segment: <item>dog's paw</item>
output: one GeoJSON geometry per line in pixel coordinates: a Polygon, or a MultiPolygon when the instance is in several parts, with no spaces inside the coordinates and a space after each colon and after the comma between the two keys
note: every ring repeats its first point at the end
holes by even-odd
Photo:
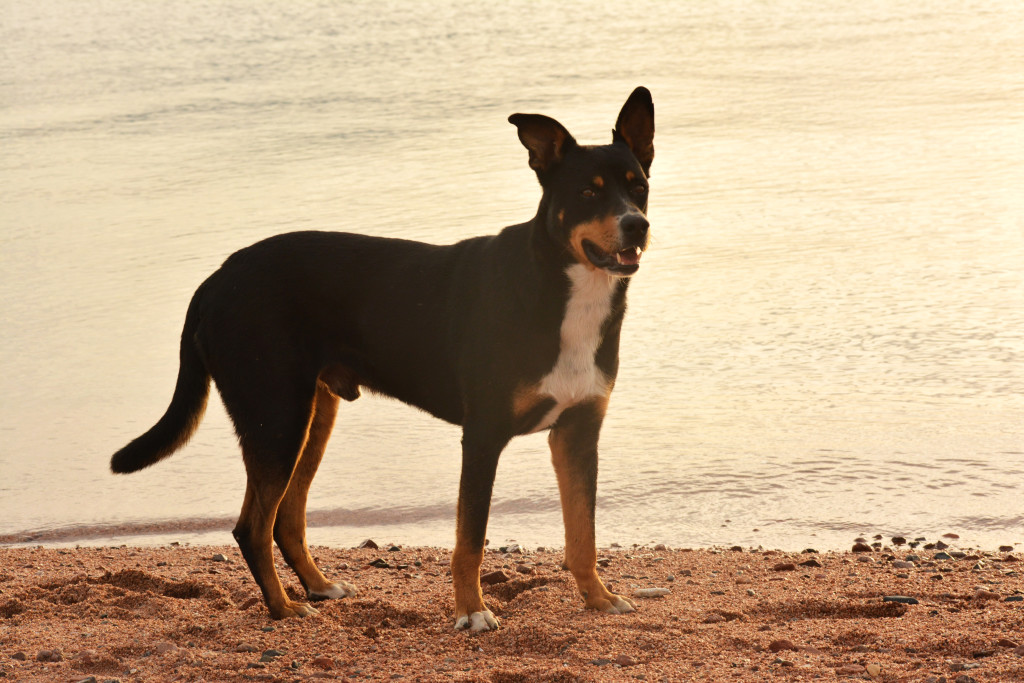
{"type": "Polygon", "coordinates": [[[308,592],[308,599],[311,601],[320,601],[332,599],[336,599],[355,596],[358,592],[357,588],[354,584],[344,581],[339,581],[330,584],[324,589],[308,592]]]}
{"type": "Polygon", "coordinates": [[[291,601],[287,601],[280,609],[272,610],[272,614],[275,619],[280,619],[294,617],[304,618],[303,617],[318,615],[319,611],[307,603],[291,601]]]}
{"type": "Polygon", "coordinates": [[[490,610],[484,610],[471,613],[470,615],[464,615],[458,618],[455,624],[455,630],[468,630],[472,632],[479,632],[498,629],[500,625],[498,621],[490,610]]]}
{"type": "Polygon", "coordinates": [[[626,614],[636,611],[636,604],[631,600],[615,594],[608,593],[606,597],[596,599],[592,601],[587,599],[587,608],[596,609],[611,614],[626,614]]]}

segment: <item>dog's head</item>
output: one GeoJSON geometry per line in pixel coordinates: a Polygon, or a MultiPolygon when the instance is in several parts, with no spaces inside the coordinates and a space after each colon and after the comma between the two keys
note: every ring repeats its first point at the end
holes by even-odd
{"type": "Polygon", "coordinates": [[[553,239],[566,248],[571,258],[591,269],[599,269],[620,277],[629,276],[637,272],[642,254],[649,242],[647,212],[649,172],[653,160],[654,110],[650,91],[640,86],[629,97],[618,116],[611,145],[580,146],[563,125],[552,118],[536,114],[514,114],[508,120],[517,127],[520,139],[529,152],[529,164],[536,172],[544,192],[539,213],[553,239]]]}

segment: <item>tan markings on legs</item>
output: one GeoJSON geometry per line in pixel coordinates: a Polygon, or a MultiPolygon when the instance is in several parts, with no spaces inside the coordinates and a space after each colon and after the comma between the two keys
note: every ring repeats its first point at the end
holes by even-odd
{"type": "Polygon", "coordinates": [[[316,610],[306,604],[290,600],[285,593],[274,564],[272,539],[275,517],[285,488],[278,482],[268,482],[250,474],[242,510],[234,532],[242,552],[257,583],[260,587],[271,615],[274,619],[315,614],[316,610]]]}
{"type": "Polygon", "coordinates": [[[601,581],[596,570],[596,554],[594,508],[596,493],[597,455],[597,431],[607,404],[607,398],[602,398],[584,406],[574,407],[575,414],[564,413],[565,420],[556,424],[548,436],[560,493],[566,540],[566,564],[573,575],[588,608],[619,614],[634,611],[635,607],[631,601],[608,591],[601,581]],[[589,408],[592,412],[593,418],[580,420],[580,412],[589,408]]]}
{"type": "Polygon", "coordinates": [[[291,566],[305,588],[310,599],[315,600],[353,596],[356,592],[355,586],[346,582],[331,582],[320,571],[309,552],[306,540],[306,508],[308,492],[322,459],[336,416],[339,400],[325,383],[319,383],[313,406],[313,415],[306,440],[285,494],[278,509],[274,531],[274,537],[287,563],[291,566]]]}
{"type": "Polygon", "coordinates": [[[481,566],[484,554],[482,549],[478,551],[467,548],[466,542],[458,536],[451,562],[451,566],[455,596],[456,623],[464,617],[468,619],[469,615],[475,612],[482,612],[486,610],[479,580],[481,566]]]}
{"type": "Polygon", "coordinates": [[[603,218],[590,221],[576,225],[571,232],[569,241],[573,254],[578,262],[591,269],[597,269],[587,257],[581,245],[584,239],[591,242],[607,254],[617,252],[621,248],[619,238],[618,219],[614,216],[608,216],[603,218]]]}

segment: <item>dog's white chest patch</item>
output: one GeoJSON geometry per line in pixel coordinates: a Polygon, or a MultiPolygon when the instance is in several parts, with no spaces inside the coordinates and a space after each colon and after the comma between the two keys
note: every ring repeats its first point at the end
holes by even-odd
{"type": "Polygon", "coordinates": [[[595,364],[595,355],[602,338],[602,329],[611,312],[611,303],[617,280],[602,272],[589,269],[576,263],[566,270],[570,281],[570,293],[560,330],[560,350],[553,369],[542,378],[538,386],[538,394],[555,398],[556,404],[532,431],[538,431],[551,426],[566,408],[589,398],[606,395],[609,380],[595,364]]]}

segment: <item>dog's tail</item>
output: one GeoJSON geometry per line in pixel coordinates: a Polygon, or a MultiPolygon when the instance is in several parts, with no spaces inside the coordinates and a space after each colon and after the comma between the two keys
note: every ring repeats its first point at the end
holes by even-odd
{"type": "Polygon", "coordinates": [[[196,345],[195,335],[198,325],[199,292],[197,292],[188,309],[182,334],[180,348],[180,366],[176,384],[170,405],[165,413],[154,426],[113,455],[110,466],[113,473],[131,473],[150,466],[167,457],[186,444],[197,428],[204,414],[209,393],[210,376],[196,345]]]}

